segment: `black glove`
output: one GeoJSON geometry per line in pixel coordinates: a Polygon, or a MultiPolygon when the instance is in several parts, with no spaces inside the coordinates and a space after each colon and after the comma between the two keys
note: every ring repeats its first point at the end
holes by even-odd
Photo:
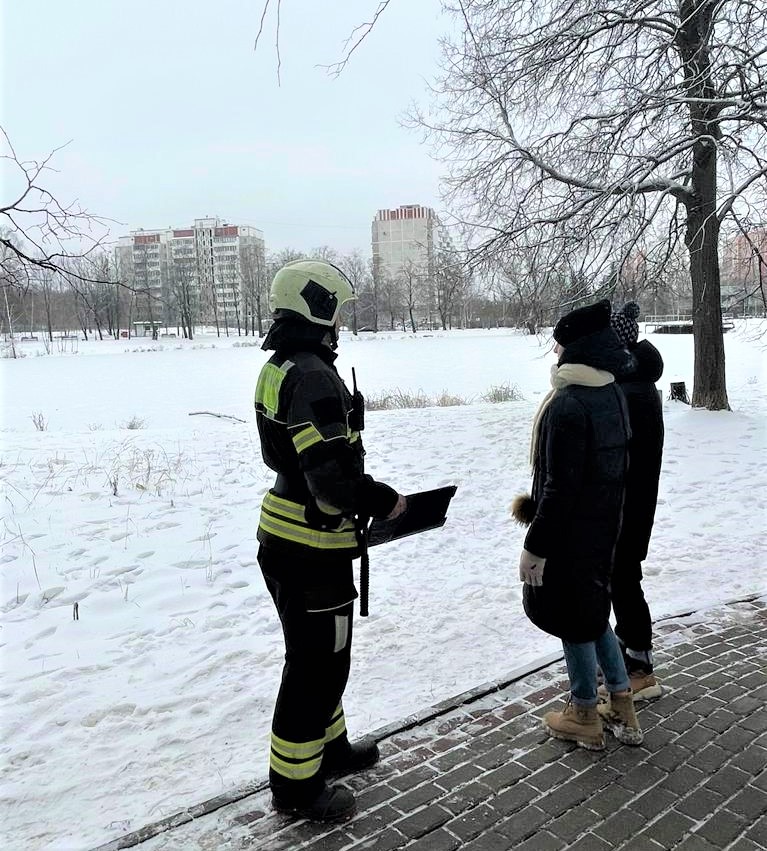
{"type": "Polygon", "coordinates": [[[375,518],[385,518],[391,513],[397,503],[399,495],[397,491],[385,484],[374,480],[370,475],[364,475],[365,483],[363,487],[362,508],[362,513],[375,518]]]}

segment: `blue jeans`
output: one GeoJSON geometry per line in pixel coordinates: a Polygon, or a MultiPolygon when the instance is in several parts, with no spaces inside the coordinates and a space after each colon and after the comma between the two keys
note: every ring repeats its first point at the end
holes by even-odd
{"type": "Polygon", "coordinates": [[[597,704],[597,663],[604,674],[606,687],[609,693],[624,691],[630,688],[630,683],[622,656],[619,643],[610,625],[596,642],[574,643],[562,640],[564,655],[570,681],[571,698],[574,705],[592,707],[597,704]]]}

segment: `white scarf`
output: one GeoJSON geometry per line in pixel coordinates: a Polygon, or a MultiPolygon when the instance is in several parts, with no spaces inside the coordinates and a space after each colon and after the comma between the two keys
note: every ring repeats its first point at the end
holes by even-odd
{"type": "Polygon", "coordinates": [[[550,381],[552,388],[543,399],[534,418],[532,432],[530,450],[530,464],[534,467],[538,434],[543,414],[558,390],[571,384],[592,387],[603,387],[615,381],[612,373],[582,364],[572,363],[567,363],[560,366],[556,364],[552,365],[550,373],[550,381]]]}

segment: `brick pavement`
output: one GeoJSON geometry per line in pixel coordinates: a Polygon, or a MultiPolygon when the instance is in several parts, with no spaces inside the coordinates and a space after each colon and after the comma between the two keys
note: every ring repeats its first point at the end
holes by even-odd
{"type": "Polygon", "coordinates": [[[268,851],[342,851],[353,849],[425,851],[611,851],[756,851],[767,848],[767,596],[656,624],[656,663],[669,693],[639,709],[646,742],[637,749],[619,745],[608,735],[608,749],[596,754],[545,736],[539,720],[548,709],[560,708],[567,681],[562,661],[512,681],[479,688],[378,733],[383,759],[373,768],[346,781],[358,794],[358,811],[353,819],[337,826],[321,826],[271,813],[264,783],[218,798],[97,849],[103,851],[136,846],[142,851],[222,851],[229,848],[268,851]]]}

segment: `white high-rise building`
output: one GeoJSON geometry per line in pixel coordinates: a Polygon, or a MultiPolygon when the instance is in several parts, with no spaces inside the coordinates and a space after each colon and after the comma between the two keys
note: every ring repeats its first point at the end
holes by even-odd
{"type": "Polygon", "coordinates": [[[198,218],[190,228],[139,229],[120,239],[115,251],[121,280],[132,286],[139,296],[140,321],[167,324],[184,323],[185,318],[190,322],[231,326],[248,324],[256,311],[252,300],[264,293],[265,255],[263,232],[251,226],[230,224],[217,218],[198,218]]]}
{"type": "Polygon", "coordinates": [[[414,272],[426,281],[433,278],[436,253],[439,248],[448,238],[434,210],[420,205],[403,205],[394,210],[378,210],[372,223],[372,252],[374,268],[382,278],[396,279],[407,272],[414,272]]]}
{"type": "Polygon", "coordinates": [[[440,262],[447,262],[453,247],[449,235],[432,208],[416,205],[403,205],[395,209],[382,209],[377,212],[372,223],[372,247],[373,271],[379,286],[389,290],[392,286],[397,293],[397,298],[410,316],[410,321],[427,326],[432,324],[437,306],[437,279],[440,262]]]}

